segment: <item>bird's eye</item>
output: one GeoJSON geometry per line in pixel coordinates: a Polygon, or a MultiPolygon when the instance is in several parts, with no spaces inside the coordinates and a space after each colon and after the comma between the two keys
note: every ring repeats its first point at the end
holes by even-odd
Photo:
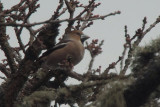
{"type": "Polygon", "coordinates": [[[79,36],[81,36],[81,33],[77,32],[76,34],[79,36]]]}

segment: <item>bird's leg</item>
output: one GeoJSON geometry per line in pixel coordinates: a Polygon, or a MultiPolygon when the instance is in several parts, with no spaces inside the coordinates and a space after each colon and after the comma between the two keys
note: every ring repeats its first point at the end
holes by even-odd
{"type": "Polygon", "coordinates": [[[58,63],[59,68],[58,66],[57,70],[59,71],[57,75],[56,74],[55,79],[53,83],[51,84],[54,85],[54,88],[65,87],[66,87],[65,83],[64,82],[68,77],[67,73],[64,73],[68,71],[68,72],[72,70],[73,69],[72,58],[73,57],[68,56],[70,57],[68,57],[60,63],[58,63]]]}
{"type": "Polygon", "coordinates": [[[63,69],[70,70],[72,70],[74,66],[72,62],[72,58],[73,57],[69,56],[67,58],[60,63],[58,63],[59,67],[63,69]]]}
{"type": "Polygon", "coordinates": [[[70,55],[67,59],[68,63],[69,63],[69,67],[72,68],[75,66],[73,64],[72,61],[73,60],[71,56],[70,55]]]}

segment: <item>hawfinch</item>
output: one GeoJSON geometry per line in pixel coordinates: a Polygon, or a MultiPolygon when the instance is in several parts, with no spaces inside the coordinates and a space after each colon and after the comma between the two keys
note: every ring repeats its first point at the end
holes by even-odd
{"type": "Polygon", "coordinates": [[[83,45],[83,42],[89,38],[88,36],[84,35],[82,31],[78,30],[73,30],[75,31],[72,31],[64,35],[64,38],[56,45],[51,49],[45,52],[40,58],[40,59],[42,62],[42,68],[45,67],[49,68],[50,69],[55,69],[59,66],[65,61],[69,61],[73,66],[79,63],[82,59],[84,55],[84,49],[85,49],[83,45]]]}

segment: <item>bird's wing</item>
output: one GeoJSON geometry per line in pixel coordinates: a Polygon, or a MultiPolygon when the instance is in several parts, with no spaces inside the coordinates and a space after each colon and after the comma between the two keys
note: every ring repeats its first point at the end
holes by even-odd
{"type": "Polygon", "coordinates": [[[44,58],[42,57],[48,56],[48,55],[56,50],[63,48],[68,44],[68,42],[72,41],[70,40],[64,40],[62,41],[54,46],[54,47],[50,49],[43,53],[41,57],[38,59],[44,58]]]}

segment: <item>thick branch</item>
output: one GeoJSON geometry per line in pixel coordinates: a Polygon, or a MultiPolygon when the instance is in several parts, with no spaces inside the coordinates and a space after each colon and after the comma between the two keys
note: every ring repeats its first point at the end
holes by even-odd
{"type": "MultiPolygon", "coordinates": [[[[6,57],[7,57],[8,63],[10,67],[12,73],[16,72],[17,69],[16,64],[14,60],[13,53],[13,51],[8,42],[6,35],[6,27],[5,26],[1,26],[1,24],[0,25],[0,42],[1,48],[4,52],[6,57]]],[[[2,23],[6,22],[4,20],[4,17],[0,17],[0,23],[2,23]]],[[[0,4],[0,12],[4,11],[2,9],[3,7],[1,3],[0,4]]]]}
{"type": "Polygon", "coordinates": [[[4,65],[0,63],[0,71],[7,77],[11,76],[10,75],[10,74],[6,68],[5,65],[4,65]]]}

